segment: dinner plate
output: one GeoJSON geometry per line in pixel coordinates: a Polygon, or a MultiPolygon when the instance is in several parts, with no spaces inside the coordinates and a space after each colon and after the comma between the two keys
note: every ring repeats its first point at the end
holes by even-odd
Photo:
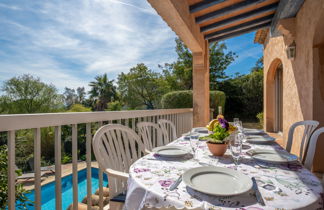
{"type": "Polygon", "coordinates": [[[153,149],[153,152],[158,155],[164,157],[181,157],[190,153],[190,150],[184,147],[178,146],[160,146],[162,147],[157,147],[153,149]]]}
{"type": "Polygon", "coordinates": [[[183,180],[186,185],[191,188],[195,190],[206,194],[218,196],[232,196],[242,194],[247,192],[251,189],[253,184],[251,178],[239,172],[232,169],[225,168],[219,167],[209,166],[207,167],[203,167],[193,168],[186,171],[183,175],[183,180]]]}
{"type": "Polygon", "coordinates": [[[287,163],[294,162],[298,160],[298,157],[294,155],[284,151],[268,150],[258,149],[254,149],[256,150],[249,150],[247,153],[253,158],[256,160],[257,160],[270,163],[287,163]]]}
{"type": "Polygon", "coordinates": [[[183,139],[188,140],[190,140],[190,132],[189,132],[182,134],[183,139]]]}
{"type": "Polygon", "coordinates": [[[244,128],[244,133],[248,135],[256,135],[265,134],[265,132],[263,130],[259,129],[244,128]]]}
{"type": "Polygon", "coordinates": [[[208,129],[205,127],[195,127],[197,128],[193,128],[192,131],[195,132],[206,134],[208,133],[208,129]]]}
{"type": "Polygon", "coordinates": [[[253,135],[252,135],[248,135],[247,137],[247,141],[250,143],[263,144],[270,143],[275,141],[275,138],[274,138],[270,136],[253,135]]]}

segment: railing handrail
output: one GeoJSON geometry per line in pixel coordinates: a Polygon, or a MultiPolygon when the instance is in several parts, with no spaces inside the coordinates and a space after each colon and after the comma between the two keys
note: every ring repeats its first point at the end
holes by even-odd
{"type": "Polygon", "coordinates": [[[70,112],[50,113],[28,114],[12,114],[0,115],[0,132],[7,131],[36,128],[58,126],[65,125],[86,123],[102,121],[115,120],[135,118],[153,116],[184,113],[192,112],[192,108],[185,108],[183,109],[167,109],[145,110],[114,111],[83,112],[70,112]]]}
{"type": "MultiPolygon", "coordinates": [[[[91,181],[91,160],[92,124],[95,124],[100,127],[105,124],[122,124],[136,130],[136,124],[144,121],[156,123],[161,119],[166,119],[171,121],[176,125],[178,135],[192,130],[192,124],[193,112],[191,108],[185,109],[169,109],[147,110],[113,111],[91,112],[75,112],[53,113],[23,114],[0,115],[0,132],[7,131],[8,153],[8,198],[8,209],[12,210],[16,209],[15,194],[16,174],[15,169],[16,131],[23,129],[32,129],[34,132],[34,153],[35,179],[34,184],[35,188],[35,209],[41,209],[41,146],[41,128],[48,127],[53,127],[55,131],[54,134],[55,148],[55,182],[59,185],[55,187],[56,202],[55,203],[56,209],[62,210],[62,194],[61,181],[62,172],[61,169],[61,160],[62,156],[61,151],[62,126],[68,126],[72,128],[70,132],[72,144],[72,156],[73,210],[78,210],[78,124],[86,124],[86,151],[87,173],[87,207],[91,208],[91,196],[92,192],[91,181]]],[[[99,208],[103,210],[103,169],[99,168],[99,208]]]]}

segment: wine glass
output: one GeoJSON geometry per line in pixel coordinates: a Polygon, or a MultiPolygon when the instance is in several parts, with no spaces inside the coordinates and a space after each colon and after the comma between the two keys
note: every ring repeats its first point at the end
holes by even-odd
{"type": "Polygon", "coordinates": [[[247,143],[247,136],[242,132],[243,133],[239,132],[237,133],[237,137],[241,143],[242,147],[242,151],[243,150],[251,148],[247,143]]]}
{"type": "Polygon", "coordinates": [[[237,167],[239,164],[239,160],[241,155],[242,149],[242,143],[239,137],[237,136],[239,135],[235,135],[235,136],[230,142],[230,149],[235,166],[235,169],[237,169],[237,167]]]}
{"type": "Polygon", "coordinates": [[[190,145],[193,152],[193,159],[196,160],[197,160],[196,155],[199,144],[199,134],[195,132],[191,132],[193,133],[190,133],[190,145]]]}
{"type": "Polygon", "coordinates": [[[237,121],[234,123],[234,127],[235,125],[237,127],[239,132],[243,133],[243,130],[242,121],[237,121]]]}
{"type": "Polygon", "coordinates": [[[242,132],[241,132],[237,134],[237,136],[239,140],[243,145],[244,142],[245,144],[247,140],[247,136],[242,132]]]}

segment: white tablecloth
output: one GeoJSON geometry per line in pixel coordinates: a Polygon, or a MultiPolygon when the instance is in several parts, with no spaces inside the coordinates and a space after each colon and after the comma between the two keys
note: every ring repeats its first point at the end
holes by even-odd
{"type": "MultiPolygon", "coordinates": [[[[176,181],[179,176],[186,170],[192,168],[201,166],[205,163],[216,166],[230,168],[234,168],[234,166],[229,149],[223,157],[213,157],[209,151],[205,142],[201,142],[199,148],[197,156],[200,162],[194,160],[189,156],[182,159],[163,159],[150,154],[140,159],[133,164],[130,169],[130,177],[128,181],[128,188],[125,209],[130,210],[138,210],[144,207],[149,208],[202,209],[210,210],[215,209],[242,209],[251,210],[274,209],[278,208],[283,209],[323,209],[322,196],[322,189],[321,182],[309,171],[298,164],[266,165],[258,163],[245,153],[249,149],[243,150],[243,156],[237,169],[250,177],[255,177],[258,183],[259,189],[267,206],[262,206],[258,204],[253,191],[238,196],[230,197],[222,197],[210,196],[193,190],[189,188],[182,182],[175,191],[170,191],[169,186],[176,181]]],[[[285,150],[277,144],[265,145],[246,144],[252,149],[259,148],[266,149],[285,150]]],[[[170,144],[190,148],[190,142],[181,138],[170,144]]]]}

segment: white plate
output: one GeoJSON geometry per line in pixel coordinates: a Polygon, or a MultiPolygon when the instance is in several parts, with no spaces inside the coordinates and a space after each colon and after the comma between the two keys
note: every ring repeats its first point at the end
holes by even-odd
{"type": "Polygon", "coordinates": [[[270,163],[287,163],[294,162],[298,160],[298,157],[287,152],[283,151],[270,150],[254,149],[256,150],[251,150],[247,152],[250,155],[256,160],[257,160],[270,163]]]}
{"type": "Polygon", "coordinates": [[[191,188],[197,191],[211,195],[220,196],[232,196],[242,194],[247,192],[251,189],[253,184],[251,178],[237,171],[231,169],[219,167],[215,167],[203,167],[193,168],[186,171],[183,175],[183,180],[186,185],[191,188]]]}
{"type": "Polygon", "coordinates": [[[205,127],[197,127],[192,129],[193,132],[204,133],[208,133],[208,129],[205,127]]]}
{"type": "Polygon", "coordinates": [[[275,140],[276,139],[270,136],[253,135],[248,135],[247,137],[247,141],[251,143],[258,143],[262,144],[274,142],[275,140]]]}
{"type": "Polygon", "coordinates": [[[263,130],[259,129],[244,128],[244,133],[248,135],[256,135],[265,134],[265,132],[263,130]]]}
{"type": "Polygon", "coordinates": [[[184,147],[176,146],[160,146],[162,147],[157,147],[153,149],[153,151],[154,153],[163,157],[181,157],[190,153],[190,150],[184,147]]]}
{"type": "Polygon", "coordinates": [[[183,139],[188,140],[190,140],[190,132],[189,132],[182,134],[183,139]]]}

